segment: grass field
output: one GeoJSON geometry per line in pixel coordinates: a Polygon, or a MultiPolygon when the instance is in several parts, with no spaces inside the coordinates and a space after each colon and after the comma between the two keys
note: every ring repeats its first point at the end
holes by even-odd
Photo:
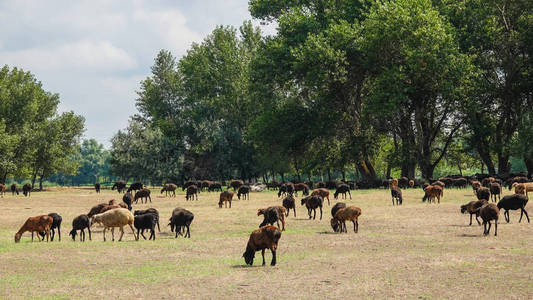
{"type": "Polygon", "coordinates": [[[325,205],[323,220],[308,220],[305,208],[298,206],[296,219],[291,213],[279,244],[278,265],[269,267],[271,256],[267,251],[267,266],[261,267],[261,254],[257,252],[254,267],[245,266],[242,256],[250,233],[263,219],[256,215],[257,208],[281,204],[274,192],[252,193],[249,201],[234,201],[231,209],[218,209],[218,193],[201,193],[198,201],[185,201],[183,193],[174,198],[161,197],[158,189],[153,189],[153,204],[134,205],[134,209],[157,208],[161,215],[162,230],[155,241],[135,241],[128,227],[122,242],[103,242],[102,227],[93,227],[93,242],[73,242],[68,235],[73,217],[88,212],[93,205],[112,199],[121,199],[121,195],[107,190],[98,195],[88,189],[53,189],[32,194],[31,198],[5,196],[0,201],[0,298],[82,298],[174,298],[181,297],[211,299],[284,299],[288,297],[299,299],[408,298],[493,299],[506,297],[527,299],[533,297],[533,225],[526,222],[518,223],[519,212],[511,211],[511,223],[506,225],[501,212],[498,236],[483,236],[481,225],[468,226],[468,215],[460,215],[459,205],[474,199],[471,189],[447,190],[440,205],[421,203],[421,189],[404,191],[404,206],[392,207],[389,190],[352,191],[352,200],[345,201],[362,209],[358,234],[333,234],[329,224],[331,206],[325,205]],[[27,217],[57,211],[63,218],[62,241],[50,243],[31,242],[31,235],[26,233],[19,244],[14,244],[14,235],[27,217]],[[172,209],[179,206],[190,210],[196,215],[191,228],[191,239],[175,238],[167,225],[172,209]]]}

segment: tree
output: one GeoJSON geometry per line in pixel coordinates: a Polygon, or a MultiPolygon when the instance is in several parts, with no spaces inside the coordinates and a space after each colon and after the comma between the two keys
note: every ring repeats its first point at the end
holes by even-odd
{"type": "Polygon", "coordinates": [[[109,152],[104,147],[104,146],[93,139],[89,139],[84,141],[78,147],[76,158],[80,165],[77,171],[77,175],[73,176],[72,181],[76,184],[91,184],[99,181],[100,176],[109,176],[107,162],[108,164],[109,152]]]}
{"type": "MultiPolygon", "coordinates": [[[[454,40],[452,28],[433,6],[429,0],[401,0],[378,3],[372,7],[366,19],[362,22],[363,34],[360,50],[365,53],[366,63],[372,74],[369,89],[369,108],[375,116],[384,116],[392,119],[393,133],[401,139],[403,154],[408,157],[412,152],[419,164],[424,178],[432,178],[434,170],[444,156],[455,135],[462,125],[463,116],[456,109],[462,105],[462,100],[469,95],[468,87],[474,71],[468,57],[461,54],[454,40]]],[[[411,178],[415,177],[413,167],[406,175],[411,178]]]]}

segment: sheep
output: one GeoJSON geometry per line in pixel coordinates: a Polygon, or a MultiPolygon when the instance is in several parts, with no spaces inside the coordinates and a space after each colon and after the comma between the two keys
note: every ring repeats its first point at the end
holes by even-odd
{"type": "Polygon", "coordinates": [[[135,193],[134,200],[136,204],[140,198],[141,200],[141,205],[143,202],[143,198],[145,202],[147,204],[149,199],[150,203],[152,202],[151,199],[150,193],[151,193],[149,189],[141,189],[135,193]]]}
{"type": "Polygon", "coordinates": [[[98,223],[104,225],[103,236],[105,242],[106,240],[105,232],[109,228],[111,228],[112,236],[112,241],[114,241],[114,228],[119,226],[121,233],[119,240],[120,242],[124,234],[123,226],[129,225],[135,237],[135,232],[133,228],[134,217],[132,213],[128,210],[123,208],[117,208],[105,212],[100,214],[94,215],[91,223],[98,223]]]}
{"type": "MultiPolygon", "coordinates": [[[[334,217],[337,211],[341,209],[346,207],[346,204],[342,202],[338,202],[332,207],[331,212],[332,218],[334,217]]],[[[330,222],[333,230],[335,231],[333,232],[338,232],[339,230],[339,224],[336,223],[338,222],[330,222]]]]}
{"type": "Polygon", "coordinates": [[[135,182],[130,185],[130,186],[127,190],[127,192],[143,190],[144,189],[144,185],[140,182],[135,182]]]}
{"type": "Polygon", "coordinates": [[[164,191],[166,197],[168,196],[169,192],[171,193],[173,197],[177,197],[176,196],[175,190],[177,189],[177,185],[172,183],[167,183],[169,184],[165,184],[161,190],[161,195],[164,191]]]}
{"type": "Polygon", "coordinates": [[[473,191],[475,195],[477,194],[477,190],[481,187],[481,183],[479,181],[475,180],[473,180],[472,182],[471,180],[471,185],[473,189],[473,191]]]}
{"type": "Polygon", "coordinates": [[[428,203],[435,202],[435,198],[439,199],[438,200],[439,205],[440,203],[440,199],[443,193],[443,190],[441,186],[437,185],[430,185],[424,190],[425,194],[422,199],[423,202],[427,200],[428,200],[428,203]]]}
{"type": "Polygon", "coordinates": [[[495,226],[495,236],[497,236],[497,226],[499,215],[499,211],[498,207],[494,204],[492,203],[488,203],[481,207],[479,213],[483,221],[484,231],[483,235],[488,235],[490,232],[491,224],[491,220],[494,220],[495,226]],[[488,224],[488,229],[487,226],[487,222],[488,224]]]}
{"type": "Polygon", "coordinates": [[[316,186],[316,188],[326,188],[326,182],[322,181],[320,182],[318,182],[316,186]]]}
{"type": "Polygon", "coordinates": [[[16,195],[15,194],[15,192],[18,196],[19,194],[19,189],[18,191],[16,183],[13,183],[10,188],[11,188],[12,196],[16,195]]]}
{"type": "Polygon", "coordinates": [[[397,188],[398,184],[398,179],[392,179],[390,183],[390,187],[394,187],[396,186],[397,188]]]}
{"type": "Polygon", "coordinates": [[[191,185],[187,187],[186,196],[186,198],[187,202],[190,198],[190,200],[194,200],[194,196],[196,195],[196,200],[198,200],[198,193],[199,191],[197,186],[195,185],[191,185]]]}
{"type": "Polygon", "coordinates": [[[145,210],[138,210],[134,211],[134,216],[141,215],[149,213],[153,214],[157,217],[156,220],[157,225],[158,229],[158,232],[160,232],[159,216],[159,212],[154,208],[149,208],[145,210]]]}
{"type": "Polygon", "coordinates": [[[294,190],[296,197],[298,191],[302,191],[302,192],[304,196],[308,196],[309,194],[309,186],[307,184],[303,183],[298,183],[294,185],[294,190]]]}
{"type": "Polygon", "coordinates": [[[295,208],[296,206],[294,197],[292,195],[288,195],[290,196],[285,197],[282,202],[283,207],[287,208],[286,209],[286,215],[288,218],[290,210],[291,209],[292,209],[294,214],[294,217],[296,217],[296,212],[295,208]]]}
{"type": "Polygon", "coordinates": [[[422,185],[422,190],[425,190],[430,184],[428,182],[424,182],[422,185]]]}
{"type": "Polygon", "coordinates": [[[100,203],[99,205],[93,206],[87,215],[90,218],[95,215],[101,213],[104,208],[105,207],[109,205],[106,203],[100,203]]]}
{"type": "Polygon", "coordinates": [[[287,188],[286,184],[283,184],[279,186],[278,197],[279,199],[281,196],[285,196],[287,193],[287,188]]]}
{"type": "Polygon", "coordinates": [[[526,191],[525,185],[521,183],[513,183],[512,188],[514,188],[514,193],[516,194],[520,194],[524,195],[526,194],[525,189],[526,191]]]}
{"type": "Polygon", "coordinates": [[[438,180],[434,182],[430,185],[436,186],[440,186],[443,190],[445,187],[445,183],[441,181],[438,180]]]}
{"type": "Polygon", "coordinates": [[[241,199],[241,195],[243,195],[243,200],[250,200],[250,195],[249,197],[250,191],[250,186],[246,185],[243,185],[238,188],[238,192],[237,195],[239,200],[241,199]]]}
{"type": "Polygon", "coordinates": [[[208,190],[210,184],[214,183],[213,182],[208,180],[203,180],[202,182],[201,180],[199,187],[201,191],[203,191],[208,190]]]}
{"type": "Polygon", "coordinates": [[[0,184],[0,194],[3,199],[3,195],[4,196],[6,190],[6,186],[4,184],[0,184]]]}
{"type": "Polygon", "coordinates": [[[328,201],[328,205],[330,205],[329,194],[330,193],[328,189],[324,188],[317,188],[316,190],[315,188],[311,194],[311,196],[319,195],[320,196],[324,199],[327,199],[328,201]]]}
{"type": "Polygon", "coordinates": [[[316,218],[316,208],[320,208],[320,221],[322,218],[322,214],[323,198],[319,195],[312,195],[301,199],[301,205],[305,204],[308,211],[309,219],[313,218],[314,219],[316,218]],[[311,215],[311,211],[315,211],[313,217],[311,215]]]}
{"type": "Polygon", "coordinates": [[[187,181],[182,187],[182,191],[186,191],[184,190],[187,189],[189,186],[194,185],[198,186],[198,184],[200,184],[195,181],[187,181]]]}
{"type": "Polygon", "coordinates": [[[126,182],[122,180],[115,182],[113,186],[112,185],[112,189],[113,191],[116,187],[118,193],[122,193],[125,189],[126,185],[126,182]]]}
{"type": "Polygon", "coordinates": [[[484,205],[488,203],[486,199],[481,199],[483,200],[472,201],[466,204],[461,206],[461,213],[463,214],[467,212],[470,214],[470,221],[469,226],[473,225],[472,224],[472,215],[476,214],[476,220],[478,224],[478,225],[482,225],[478,219],[479,215],[479,209],[484,205]]]}
{"type": "Polygon", "coordinates": [[[528,196],[528,192],[533,192],[533,182],[528,182],[524,183],[521,183],[524,185],[525,189],[525,192],[527,198],[528,196]]]}
{"type": "Polygon", "coordinates": [[[415,184],[414,180],[409,180],[409,187],[412,188],[413,188],[415,184]]]}
{"type": "Polygon", "coordinates": [[[222,204],[224,203],[224,206],[227,207],[227,203],[229,202],[229,208],[231,208],[231,205],[232,199],[235,193],[232,191],[227,190],[220,193],[219,204],[218,202],[219,208],[222,208],[222,204]]]}
{"type": "Polygon", "coordinates": [[[466,188],[468,182],[467,179],[463,178],[457,178],[453,180],[453,185],[458,188],[466,188]]]}
{"type": "Polygon", "coordinates": [[[282,232],[276,226],[267,225],[255,230],[252,232],[248,241],[246,249],[243,255],[246,264],[253,265],[253,261],[255,256],[255,252],[261,250],[263,260],[262,265],[265,265],[265,256],[264,258],[265,249],[270,249],[272,253],[272,259],[271,264],[273,267],[276,263],[276,252],[278,247],[278,243],[281,237],[282,232]]]}
{"type": "Polygon", "coordinates": [[[73,219],[72,225],[72,229],[69,234],[70,235],[72,236],[73,241],[75,241],[75,237],[77,233],[77,230],[80,230],[80,241],[85,241],[85,228],[87,228],[89,235],[89,240],[92,240],[91,235],[91,229],[90,231],[91,224],[88,216],[83,214],[73,219]]]}
{"type": "Polygon", "coordinates": [[[490,200],[490,191],[488,188],[484,187],[480,187],[476,192],[477,199],[480,200],[484,199],[488,201],[490,200]]]}
{"type": "Polygon", "coordinates": [[[220,183],[216,182],[212,183],[208,186],[208,191],[210,192],[214,191],[218,191],[222,192],[222,185],[220,183]]]}
{"type": "Polygon", "coordinates": [[[509,210],[516,210],[521,209],[521,215],[519,221],[520,224],[523,215],[525,214],[529,224],[530,220],[527,212],[525,209],[528,201],[527,197],[521,194],[514,194],[512,195],[505,196],[498,202],[497,207],[499,209],[504,209],[504,216],[507,223],[511,222],[510,221],[509,214],[509,210]]]}
{"type": "Polygon", "coordinates": [[[172,213],[170,220],[169,218],[170,223],[169,224],[171,227],[171,231],[175,231],[176,235],[175,236],[176,239],[178,235],[182,235],[181,231],[182,227],[186,227],[187,231],[184,236],[184,238],[190,237],[190,226],[194,218],[194,214],[186,209],[180,208],[175,208],[172,213]]]}
{"type": "Polygon", "coordinates": [[[525,183],[529,181],[527,177],[521,176],[515,176],[517,177],[513,177],[508,180],[507,180],[506,184],[508,185],[508,189],[511,190],[515,183],[525,183]]]}
{"type": "Polygon", "coordinates": [[[152,213],[144,213],[146,214],[135,215],[134,218],[134,226],[137,230],[137,234],[136,238],[137,242],[139,239],[139,235],[143,236],[143,237],[146,241],[146,237],[144,236],[144,232],[145,228],[150,230],[150,235],[148,239],[148,240],[153,239],[155,242],[155,225],[158,224],[158,216],[152,213]]]}
{"type": "Polygon", "coordinates": [[[285,218],[286,209],[282,206],[273,206],[263,209],[258,209],[257,216],[261,215],[265,216],[263,221],[259,226],[259,227],[263,227],[267,224],[273,225],[274,222],[276,222],[279,229],[279,221],[281,221],[282,225],[282,231],[286,230],[285,229],[285,223],[284,216],[285,218]]]}
{"type": "Polygon", "coordinates": [[[392,201],[393,207],[395,204],[395,199],[396,201],[396,205],[402,205],[403,201],[402,192],[400,188],[398,187],[391,187],[391,191],[392,201]]]}
{"type": "Polygon", "coordinates": [[[131,212],[132,208],[133,196],[130,192],[128,192],[124,194],[122,200],[127,206],[128,210],[130,210],[131,212]]]}
{"type": "Polygon", "coordinates": [[[486,188],[490,187],[490,185],[495,179],[492,177],[489,177],[482,179],[481,184],[483,187],[488,187],[486,188]]]}
{"type": "Polygon", "coordinates": [[[343,199],[347,199],[346,194],[347,192],[349,195],[351,200],[351,195],[349,185],[345,184],[341,184],[339,185],[338,185],[336,190],[334,194],[334,198],[337,199],[338,196],[341,192],[343,195],[343,199]]]}
{"type": "Polygon", "coordinates": [[[404,189],[408,187],[409,185],[409,179],[406,177],[402,177],[397,180],[398,186],[399,187],[404,189]]]}
{"type": "Polygon", "coordinates": [[[490,192],[491,201],[496,202],[498,201],[496,199],[500,200],[501,190],[501,186],[499,183],[495,182],[494,182],[492,183],[491,183],[489,188],[490,192]]]}
{"type": "MultiPolygon", "coordinates": [[[[53,218],[47,215],[39,215],[41,216],[32,217],[28,218],[23,225],[15,235],[15,243],[20,242],[21,237],[24,232],[30,231],[32,235],[32,241],[33,243],[34,233],[35,232],[38,234],[40,232],[45,232],[46,236],[47,242],[49,241],[50,233],[50,229],[53,222],[53,218]]],[[[43,241],[39,238],[38,239],[39,241],[43,241]]]]}
{"type": "Polygon", "coordinates": [[[22,188],[24,196],[30,196],[30,195],[32,188],[31,184],[27,183],[25,184],[24,184],[22,188]]]}
{"type": "Polygon", "coordinates": [[[95,183],[94,185],[95,191],[96,193],[100,193],[101,187],[100,183],[95,183]]]}
{"type": "Polygon", "coordinates": [[[354,224],[354,232],[357,233],[358,231],[358,218],[361,214],[361,209],[357,207],[353,206],[347,206],[349,207],[342,208],[337,211],[334,216],[331,220],[331,225],[334,229],[340,227],[339,231],[347,233],[346,223],[345,222],[349,220],[354,224]]]}
{"type": "MultiPolygon", "coordinates": [[[[61,241],[61,232],[60,230],[62,221],[62,217],[56,213],[51,213],[47,215],[53,218],[53,222],[50,228],[51,232],[51,241],[53,242],[55,235],[55,230],[57,227],[58,233],[59,241],[61,241]]],[[[39,232],[42,238],[43,241],[45,237],[45,232],[39,232]]]]}
{"type": "Polygon", "coordinates": [[[271,182],[266,183],[267,189],[276,189],[280,187],[281,185],[281,183],[277,181],[274,180],[271,182]]]}
{"type": "Polygon", "coordinates": [[[228,186],[228,190],[231,186],[235,192],[240,186],[244,185],[244,182],[241,180],[232,180],[228,186]]]}

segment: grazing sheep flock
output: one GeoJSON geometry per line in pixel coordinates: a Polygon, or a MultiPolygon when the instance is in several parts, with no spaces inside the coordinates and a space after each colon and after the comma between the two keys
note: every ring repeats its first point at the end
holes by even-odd
{"type": "MultiPolygon", "coordinates": [[[[467,184],[471,185],[477,199],[460,206],[460,212],[470,214],[470,227],[474,215],[478,224],[484,226],[483,235],[488,235],[494,220],[494,235],[497,236],[499,213],[503,209],[506,222],[510,223],[509,210],[521,210],[520,223],[524,214],[530,222],[526,207],[528,201],[527,192],[533,190],[533,182],[527,182],[521,176],[504,180],[492,177],[478,178],[474,180],[458,177],[447,177],[426,181],[403,178],[376,183],[378,187],[390,188],[393,206],[403,205],[402,189],[415,188],[422,188],[424,192],[422,202],[439,203],[446,188],[466,188],[467,184]],[[505,196],[500,199],[503,190],[502,185],[514,190],[514,194],[505,196]]],[[[334,199],[341,193],[343,199],[351,198],[351,192],[359,183],[330,182],[286,183],[272,182],[264,185],[267,189],[278,188],[278,198],[283,197],[280,204],[258,209],[256,215],[264,218],[258,229],[253,230],[250,236],[243,256],[246,264],[252,265],[256,251],[262,250],[263,264],[265,264],[264,253],[267,248],[272,252],[272,265],[276,264],[276,253],[281,234],[286,228],[285,218],[289,217],[291,208],[296,218],[296,199],[298,190],[302,192],[301,205],[306,207],[309,219],[316,219],[316,209],[320,210],[320,221],[325,199],[330,206],[329,196],[331,187],[335,188],[334,199]],[[313,186],[317,187],[308,195],[313,186]]],[[[138,241],[141,235],[145,240],[144,230],[150,230],[149,240],[156,240],[156,228],[161,232],[159,223],[160,213],[154,208],[132,211],[132,204],[137,205],[140,198],[142,204],[152,202],[149,189],[140,182],[132,183],[127,190],[125,181],[116,181],[110,190],[116,189],[120,193],[125,191],[120,204],[113,200],[93,206],[87,214],[81,214],[72,220],[72,229],[69,234],[74,242],[79,231],[80,241],[85,241],[85,228],[88,232],[91,241],[91,227],[97,224],[103,225],[103,240],[106,241],[106,230],[111,229],[114,242],[114,228],[118,227],[121,233],[118,241],[122,240],[125,226],[130,226],[134,239],[138,241]]],[[[232,180],[224,190],[219,182],[205,181],[189,181],[182,185],[182,190],[186,190],[186,200],[198,199],[198,194],[202,191],[220,191],[218,206],[231,208],[234,194],[240,200],[249,200],[254,184],[238,180],[232,180]]],[[[19,242],[24,232],[28,232],[36,233],[49,241],[54,241],[56,229],[60,242],[62,217],[57,213],[28,218],[15,236],[15,242],[19,242]]],[[[346,221],[352,221],[354,233],[358,233],[361,208],[341,202],[332,205],[330,225],[335,233],[348,233],[346,221]]],[[[175,239],[179,235],[190,238],[190,227],[195,215],[186,209],[178,207],[173,210],[169,220],[170,231],[175,233],[175,239]]],[[[166,192],[165,196],[175,197],[178,184],[168,183],[161,188],[161,193],[166,192]]],[[[25,184],[22,188],[25,196],[30,196],[31,185],[25,184]]],[[[11,184],[12,196],[18,195],[17,185],[11,184]]],[[[100,193],[101,189],[100,183],[95,183],[95,193],[100,193]]],[[[6,189],[6,185],[0,184],[0,192],[2,197],[6,189]]]]}

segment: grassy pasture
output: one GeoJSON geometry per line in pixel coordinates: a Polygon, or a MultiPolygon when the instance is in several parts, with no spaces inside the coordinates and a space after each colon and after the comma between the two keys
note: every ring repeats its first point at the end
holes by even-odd
{"type": "Polygon", "coordinates": [[[323,220],[308,220],[305,207],[297,207],[297,219],[290,215],[279,245],[277,267],[269,266],[271,255],[267,252],[267,266],[261,267],[261,254],[257,252],[254,267],[245,266],[242,257],[250,232],[263,220],[256,215],[257,208],[281,204],[274,192],[252,193],[249,201],[234,201],[231,209],[218,209],[218,193],[201,193],[198,201],[186,201],[182,192],[175,198],[161,196],[158,189],[153,189],[153,204],[134,205],[134,210],[155,207],[160,211],[162,230],[155,241],[135,241],[128,227],[122,242],[103,242],[101,227],[93,227],[93,242],[73,242],[68,235],[72,219],[82,213],[87,213],[92,205],[112,199],[121,199],[118,193],[105,190],[100,195],[89,189],[52,188],[48,191],[32,194],[31,198],[4,196],[0,204],[0,299],[55,298],[146,298],[259,299],[388,298],[451,298],[533,298],[533,225],[526,222],[518,223],[519,212],[511,212],[511,224],[505,224],[502,211],[500,217],[499,236],[482,236],[482,227],[475,224],[468,227],[468,215],[460,215],[459,205],[475,199],[471,190],[447,190],[440,205],[421,203],[422,191],[418,189],[404,191],[404,206],[392,208],[389,190],[352,191],[352,200],[345,201],[362,209],[358,234],[333,234],[329,224],[331,206],[325,205],[323,220]],[[50,243],[31,242],[30,233],[24,234],[20,244],[14,244],[14,235],[27,217],[57,211],[63,218],[62,241],[50,243]],[[166,224],[172,209],[178,206],[187,208],[196,215],[191,228],[192,239],[175,238],[166,224]]]}

